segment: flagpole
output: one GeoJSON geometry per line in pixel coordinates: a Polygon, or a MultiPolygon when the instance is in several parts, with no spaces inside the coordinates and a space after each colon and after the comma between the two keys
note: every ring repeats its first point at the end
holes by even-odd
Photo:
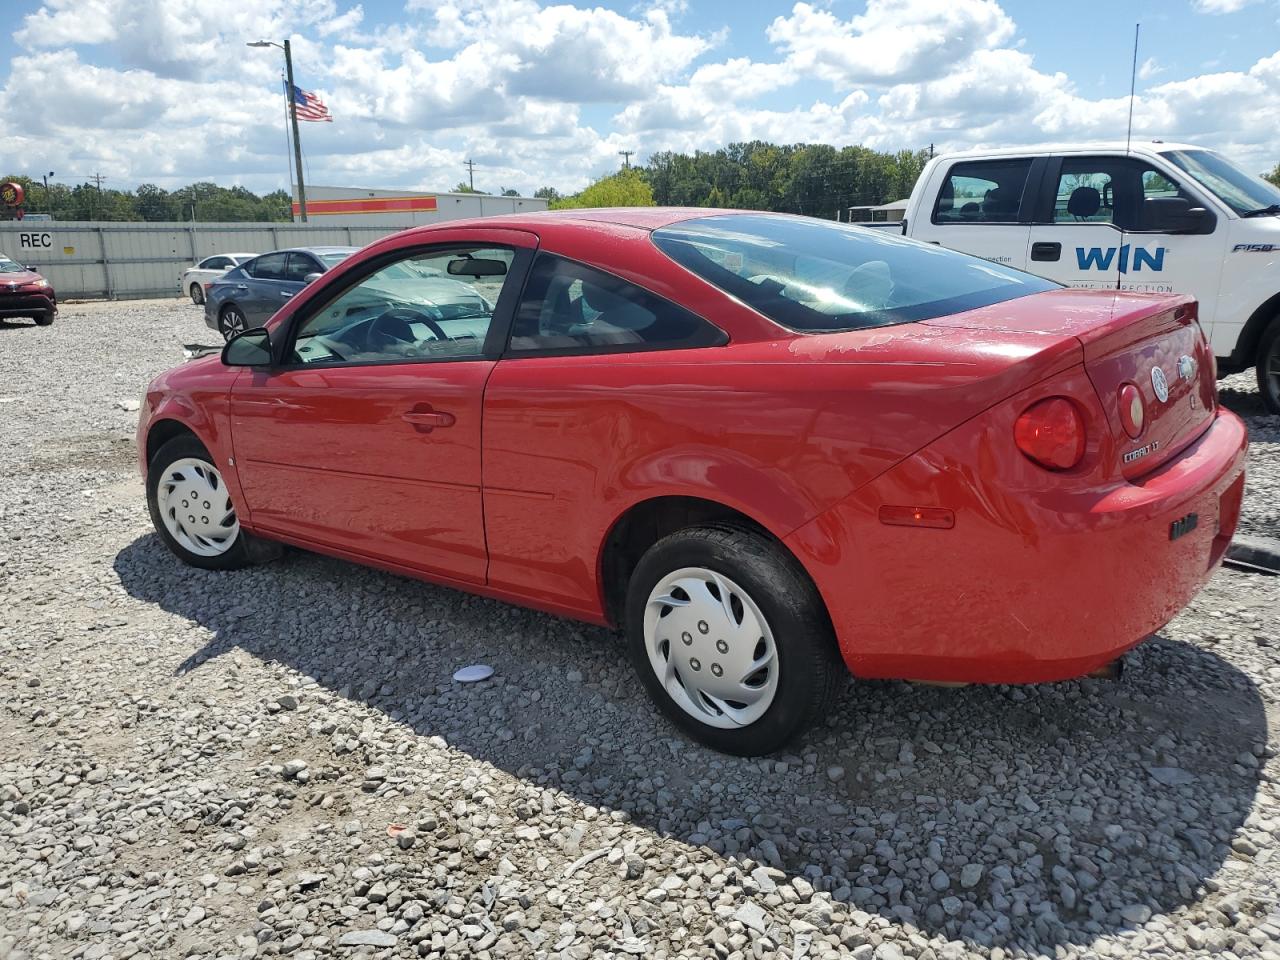
{"type": "Polygon", "coordinates": [[[290,40],[286,38],[283,43],[286,66],[288,87],[286,92],[292,129],[296,179],[301,219],[304,223],[308,221],[306,196],[303,178],[303,167],[296,110],[296,91],[291,54],[290,40]]]}
{"type": "MultiPolygon", "coordinates": [[[[292,155],[292,139],[289,132],[289,113],[290,105],[288,95],[288,88],[286,87],[286,102],[285,106],[286,136],[286,153],[292,155]]],[[[291,205],[295,187],[294,176],[292,165],[287,165],[290,189],[289,194],[291,205]]],[[[286,78],[283,70],[280,75],[282,86],[286,85],[286,78]]]]}

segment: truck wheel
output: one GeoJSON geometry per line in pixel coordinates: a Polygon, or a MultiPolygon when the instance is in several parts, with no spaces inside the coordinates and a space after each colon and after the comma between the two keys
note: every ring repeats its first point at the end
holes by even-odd
{"type": "Polygon", "coordinates": [[[1276,318],[1271,324],[1263,336],[1258,354],[1256,366],[1259,390],[1266,410],[1272,414],[1280,414],[1280,318],[1276,318]]]}
{"type": "Polygon", "coordinates": [[[677,531],[652,546],[640,560],[629,583],[625,624],[631,661],[652,700],[675,723],[704,744],[722,752],[746,756],[771,753],[829,713],[847,677],[827,614],[815,587],[793,557],[777,544],[759,533],[734,526],[716,524],[677,531]]]}

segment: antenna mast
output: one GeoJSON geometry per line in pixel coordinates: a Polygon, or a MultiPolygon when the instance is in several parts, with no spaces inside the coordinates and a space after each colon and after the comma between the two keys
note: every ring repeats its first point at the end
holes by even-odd
{"type": "Polygon", "coordinates": [[[1132,131],[1134,104],[1136,93],[1136,76],[1138,65],[1138,54],[1140,23],[1136,23],[1131,78],[1131,85],[1128,122],[1126,137],[1126,153],[1129,153],[1132,131]]]}

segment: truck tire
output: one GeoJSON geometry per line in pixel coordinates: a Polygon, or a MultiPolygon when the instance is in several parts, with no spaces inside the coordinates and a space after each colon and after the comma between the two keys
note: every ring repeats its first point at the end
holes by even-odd
{"type": "Polygon", "coordinates": [[[1272,414],[1280,414],[1280,318],[1275,318],[1265,332],[1260,343],[1256,364],[1258,387],[1265,409],[1272,414]]]}

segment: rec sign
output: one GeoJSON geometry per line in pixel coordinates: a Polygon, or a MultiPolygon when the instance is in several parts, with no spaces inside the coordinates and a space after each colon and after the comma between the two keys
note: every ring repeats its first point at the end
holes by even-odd
{"type": "Polygon", "coordinates": [[[42,249],[53,248],[52,235],[47,232],[23,232],[18,235],[19,247],[25,249],[42,249]]]}

